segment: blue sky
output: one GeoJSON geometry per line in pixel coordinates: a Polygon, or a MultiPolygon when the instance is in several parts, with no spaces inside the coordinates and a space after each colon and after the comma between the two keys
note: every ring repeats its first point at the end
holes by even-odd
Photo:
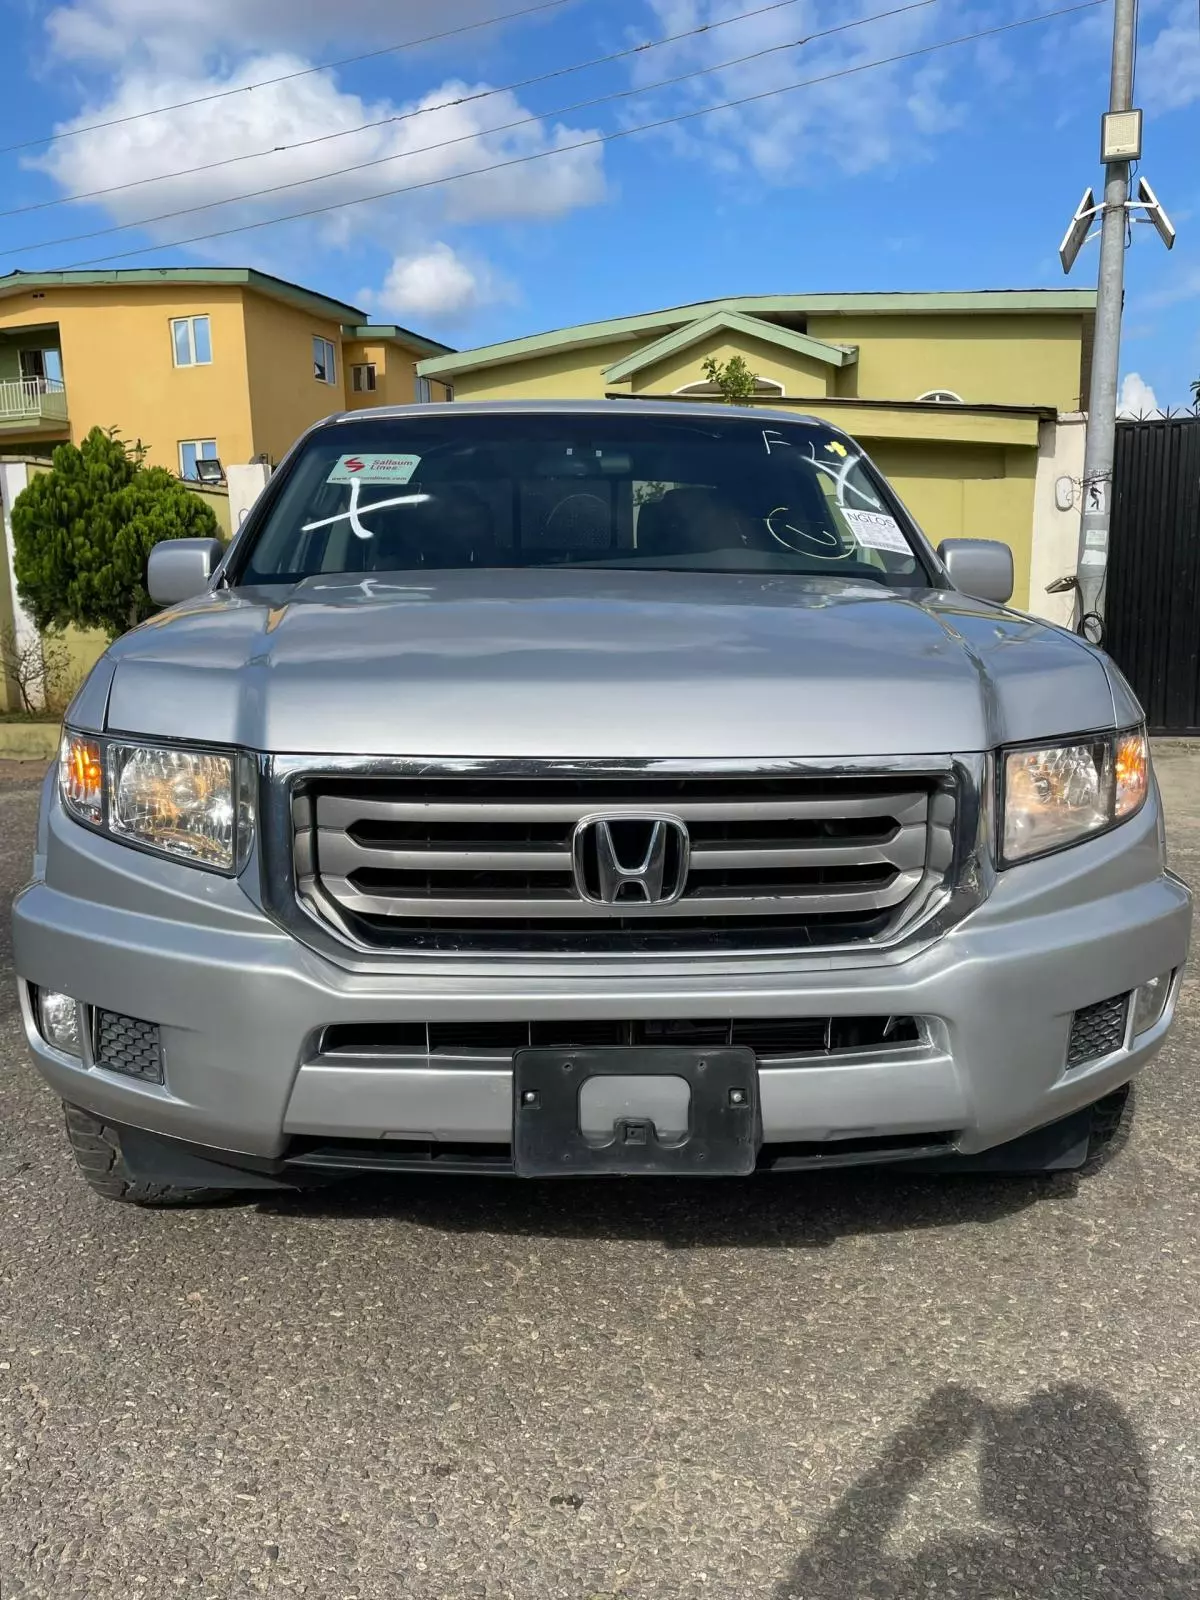
{"type": "MultiPolygon", "coordinates": [[[[1065,0],[937,0],[797,46],[794,41],[885,10],[890,0],[793,0],[763,12],[767,0],[573,0],[520,20],[0,156],[4,212],[194,168],[196,172],[0,218],[0,271],[83,265],[227,264],[260,266],[461,346],[723,294],[1061,285],[1056,247],[1084,186],[1099,183],[1097,118],[1106,101],[1111,4],[886,67],[869,63],[1055,8],[1065,0]],[[860,66],[865,70],[601,146],[589,138],[860,66]],[[185,238],[421,182],[421,190],[282,224],[183,245],[185,238]],[[734,17],[691,38],[531,86],[488,93],[567,65],[734,17]],[[582,146],[481,176],[445,182],[450,175],[571,144],[582,146]],[[127,223],[144,224],[77,242],[54,242],[127,223]],[[201,204],[212,208],[157,223],[146,219],[201,204]],[[253,199],[249,191],[287,183],[299,186],[253,199]],[[639,92],[593,106],[578,103],[632,89],[639,92]],[[667,88],[659,80],[715,68],[667,88]],[[277,151],[336,131],[340,138],[277,151]]],[[[0,0],[6,55],[0,141],[5,146],[256,82],[530,6],[524,0],[207,0],[202,9],[171,0],[0,0]]],[[[1150,229],[1137,226],[1129,255],[1123,373],[1138,376],[1160,403],[1182,404],[1200,370],[1200,23],[1195,0],[1142,0],[1137,98],[1147,112],[1143,169],[1176,222],[1180,240],[1169,256],[1150,229]]],[[[1096,245],[1086,247],[1070,283],[1094,283],[1096,245]]]]}

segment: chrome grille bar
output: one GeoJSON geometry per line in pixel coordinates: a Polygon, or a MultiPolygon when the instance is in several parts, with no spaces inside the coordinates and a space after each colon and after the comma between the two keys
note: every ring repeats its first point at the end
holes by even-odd
{"type": "Polygon", "coordinates": [[[293,863],[298,896],[337,928],[350,926],[369,943],[461,931],[472,948],[487,948],[488,935],[535,929],[584,929],[657,929],[683,946],[698,927],[761,928],[765,921],[794,932],[801,943],[820,944],[822,924],[852,939],[854,918],[866,919],[861,937],[876,939],[953,860],[954,794],[935,778],[871,771],[851,775],[801,776],[729,772],[671,776],[632,774],[594,778],[559,771],[552,777],[463,774],[399,777],[312,772],[294,793],[292,808],[293,863]],[[584,816],[643,817],[649,811],[680,818],[691,833],[690,862],[682,895],[672,903],[598,903],[580,893],[572,862],[572,833],[584,816]]]}

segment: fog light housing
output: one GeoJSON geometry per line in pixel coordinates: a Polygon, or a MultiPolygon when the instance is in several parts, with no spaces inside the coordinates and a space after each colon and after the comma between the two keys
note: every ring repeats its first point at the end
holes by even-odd
{"type": "Polygon", "coordinates": [[[60,1050],[75,1057],[82,1057],[80,1007],[74,998],[56,991],[37,990],[37,1014],[39,1030],[47,1043],[60,1050]]]}
{"type": "Polygon", "coordinates": [[[1135,993],[1133,1028],[1134,1038],[1154,1027],[1162,1019],[1170,994],[1173,972],[1169,971],[1157,976],[1139,987],[1135,993]]]}

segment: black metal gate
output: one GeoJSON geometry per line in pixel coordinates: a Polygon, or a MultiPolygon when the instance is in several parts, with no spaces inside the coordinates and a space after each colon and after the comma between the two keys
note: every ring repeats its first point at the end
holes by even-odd
{"type": "Polygon", "coordinates": [[[1117,423],[1106,610],[1107,648],[1131,682],[1146,711],[1151,732],[1200,735],[1200,416],[1186,416],[1117,423]]]}

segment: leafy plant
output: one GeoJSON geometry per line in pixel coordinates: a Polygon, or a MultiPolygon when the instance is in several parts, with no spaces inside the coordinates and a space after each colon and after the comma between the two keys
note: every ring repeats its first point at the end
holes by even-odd
{"type": "Polygon", "coordinates": [[[112,638],[144,619],[153,608],[143,582],[146,562],[151,546],[165,539],[218,536],[219,528],[211,508],[163,468],[145,468],[145,448],[118,438],[114,429],[93,428],[79,447],[65,443],[54,450],[51,471],[34,477],[12,506],[14,566],[19,596],[40,631],[59,630],[69,625],[103,629],[112,638]]]}
{"type": "Polygon", "coordinates": [[[1191,389],[1194,403],[1200,406],[1200,378],[1196,378],[1191,385],[1191,389]]]}
{"type": "Polygon", "coordinates": [[[705,377],[719,389],[725,402],[738,405],[754,396],[756,389],[756,379],[741,355],[736,354],[723,363],[712,357],[706,358],[702,364],[705,377]]]}
{"type": "Polygon", "coordinates": [[[6,680],[15,693],[19,710],[28,716],[41,712],[52,716],[61,714],[72,696],[76,675],[69,651],[62,640],[51,637],[27,636],[19,637],[11,624],[5,624],[0,630],[0,691],[6,680]]]}

